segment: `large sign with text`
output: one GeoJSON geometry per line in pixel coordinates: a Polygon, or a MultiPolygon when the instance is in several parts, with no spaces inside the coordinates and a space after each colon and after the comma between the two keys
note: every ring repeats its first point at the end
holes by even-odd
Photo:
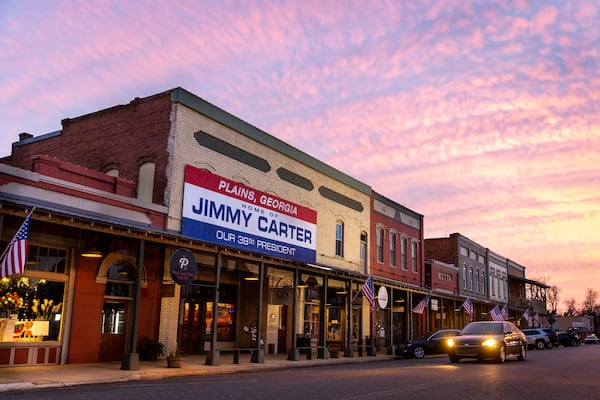
{"type": "Polygon", "coordinates": [[[208,242],[302,262],[312,263],[316,262],[316,211],[265,193],[200,169],[187,165],[185,171],[184,195],[182,217],[182,235],[208,242]]]}

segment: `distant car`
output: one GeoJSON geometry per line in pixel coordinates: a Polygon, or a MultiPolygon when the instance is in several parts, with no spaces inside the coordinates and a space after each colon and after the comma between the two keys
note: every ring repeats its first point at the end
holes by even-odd
{"type": "Polygon", "coordinates": [[[543,331],[547,333],[549,337],[551,342],[552,342],[553,346],[558,347],[560,344],[557,332],[554,329],[550,328],[542,328],[543,331]]]}
{"type": "Polygon", "coordinates": [[[594,334],[588,334],[585,338],[584,342],[586,345],[589,344],[600,344],[600,339],[594,334]]]}
{"type": "Polygon", "coordinates": [[[440,330],[432,332],[422,337],[413,340],[405,344],[398,350],[396,355],[407,358],[411,358],[422,359],[425,355],[438,354],[443,354],[447,353],[447,339],[456,336],[461,330],[449,329],[447,330],[440,330]]]}
{"type": "Polygon", "coordinates": [[[527,355],[527,340],[525,335],[512,323],[508,321],[479,321],[470,323],[456,336],[448,340],[448,355],[451,362],[455,363],[459,362],[461,358],[476,358],[480,360],[492,359],[499,363],[503,363],[508,356],[516,355],[518,359],[522,361],[526,359],[527,355]]]}
{"type": "Polygon", "coordinates": [[[528,348],[531,349],[535,348],[539,350],[543,350],[545,348],[551,349],[554,346],[547,332],[540,328],[534,328],[530,329],[525,329],[521,331],[526,335],[528,348]]]}
{"type": "Polygon", "coordinates": [[[569,347],[572,345],[571,336],[568,332],[557,332],[557,334],[559,345],[566,346],[564,347],[569,347]]]}

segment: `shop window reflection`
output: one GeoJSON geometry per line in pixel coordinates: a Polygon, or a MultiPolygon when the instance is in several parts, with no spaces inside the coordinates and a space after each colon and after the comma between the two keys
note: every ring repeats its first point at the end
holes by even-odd
{"type": "Polygon", "coordinates": [[[102,319],[101,334],[123,334],[125,331],[125,305],[118,303],[105,303],[103,307],[102,314],[102,319]]]}
{"type": "MultiPolygon", "coordinates": [[[[235,339],[234,334],[235,309],[234,304],[228,303],[219,303],[217,314],[217,341],[232,341],[235,339]]],[[[207,336],[211,334],[212,323],[213,319],[213,303],[211,302],[206,304],[206,316],[205,323],[207,336]]]]}

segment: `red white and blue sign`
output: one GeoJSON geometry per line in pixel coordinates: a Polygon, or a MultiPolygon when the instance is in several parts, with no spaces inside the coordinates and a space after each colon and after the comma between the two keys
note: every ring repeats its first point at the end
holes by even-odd
{"type": "Polygon", "coordinates": [[[307,263],[314,263],[316,259],[316,211],[282,199],[186,164],[182,216],[182,235],[215,244],[307,263]]]}

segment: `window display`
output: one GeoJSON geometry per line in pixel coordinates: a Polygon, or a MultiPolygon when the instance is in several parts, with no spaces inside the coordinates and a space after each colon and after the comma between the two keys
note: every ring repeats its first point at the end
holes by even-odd
{"type": "Polygon", "coordinates": [[[0,280],[0,342],[53,341],[60,341],[60,330],[66,279],[65,269],[66,251],[38,246],[29,246],[27,262],[25,268],[25,274],[5,277],[0,280]],[[56,276],[56,280],[51,279],[56,276]]]}

